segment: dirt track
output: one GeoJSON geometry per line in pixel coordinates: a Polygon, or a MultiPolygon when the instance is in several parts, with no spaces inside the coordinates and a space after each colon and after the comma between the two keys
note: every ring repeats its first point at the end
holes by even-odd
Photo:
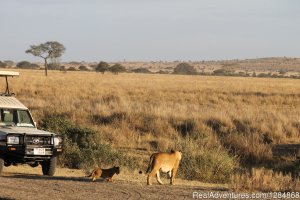
{"type": "MultiPolygon", "coordinates": [[[[216,188],[201,186],[188,185],[180,184],[173,186],[167,184],[162,186],[158,185],[153,179],[153,186],[146,186],[145,176],[141,174],[143,182],[137,179],[128,181],[123,178],[116,177],[115,181],[111,183],[105,182],[101,180],[97,180],[97,182],[93,182],[89,179],[84,177],[76,177],[68,175],[69,176],[62,176],[60,175],[52,177],[43,176],[39,174],[8,172],[4,172],[0,179],[0,199],[77,199],[173,199],[192,199],[192,195],[193,191],[201,191],[222,190],[222,188],[216,188]]],[[[168,180],[164,180],[165,184],[168,180]]]]}

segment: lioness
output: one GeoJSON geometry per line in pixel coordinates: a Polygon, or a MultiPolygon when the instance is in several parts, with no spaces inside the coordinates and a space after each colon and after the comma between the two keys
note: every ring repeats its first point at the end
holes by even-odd
{"type": "Polygon", "coordinates": [[[180,161],[182,157],[182,153],[179,151],[173,151],[172,149],[171,153],[155,153],[151,155],[149,164],[148,168],[146,172],[151,172],[148,174],[147,181],[147,185],[151,185],[151,180],[150,182],[151,177],[155,175],[156,173],[157,180],[159,184],[163,184],[163,183],[160,178],[160,171],[164,172],[169,174],[170,180],[170,184],[174,186],[174,182],[175,178],[179,165],[180,161]]]}
{"type": "Polygon", "coordinates": [[[111,182],[112,182],[112,178],[114,175],[115,174],[119,174],[120,172],[120,168],[118,167],[112,167],[114,168],[107,169],[95,168],[92,172],[88,177],[92,177],[92,181],[96,181],[96,179],[100,177],[104,179],[106,179],[106,181],[111,182]]]}

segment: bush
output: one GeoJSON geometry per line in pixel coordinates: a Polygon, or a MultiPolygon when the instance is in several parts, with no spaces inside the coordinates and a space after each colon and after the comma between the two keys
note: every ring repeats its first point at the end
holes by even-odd
{"type": "Polygon", "coordinates": [[[91,64],[90,67],[91,68],[94,70],[96,70],[97,64],[91,64]]]}
{"type": "Polygon", "coordinates": [[[146,68],[138,68],[136,69],[131,70],[132,72],[137,73],[153,73],[146,68]]]}
{"type": "Polygon", "coordinates": [[[59,70],[60,68],[59,64],[57,63],[49,63],[47,66],[48,69],[51,70],[59,70]]]}
{"type": "Polygon", "coordinates": [[[96,71],[99,72],[103,73],[104,75],[105,71],[108,71],[109,69],[109,64],[105,62],[102,61],[100,62],[99,63],[95,68],[96,71]]]}
{"type": "Polygon", "coordinates": [[[110,71],[115,74],[117,75],[117,74],[121,72],[125,72],[126,70],[126,68],[120,64],[116,63],[118,64],[116,64],[109,68],[109,72],[110,71]]]}
{"type": "Polygon", "coordinates": [[[187,63],[182,63],[178,64],[174,69],[174,72],[172,73],[177,74],[181,74],[190,75],[197,74],[197,72],[195,68],[189,64],[187,63]]]}
{"type": "Polygon", "coordinates": [[[265,73],[261,73],[256,76],[258,77],[268,77],[269,75],[265,73]]]}
{"type": "Polygon", "coordinates": [[[122,153],[112,149],[101,137],[97,132],[92,129],[80,126],[73,124],[67,120],[60,116],[47,116],[41,120],[41,128],[45,130],[53,132],[58,133],[63,137],[65,146],[65,150],[63,154],[60,159],[61,165],[72,168],[83,168],[87,166],[93,166],[96,164],[100,165],[104,163],[107,165],[121,165],[129,167],[134,169],[134,160],[122,153]]]}
{"type": "Polygon", "coordinates": [[[160,74],[169,74],[169,72],[168,71],[160,70],[159,71],[155,73],[160,74]]]}
{"type": "Polygon", "coordinates": [[[236,162],[234,158],[229,155],[225,149],[216,147],[205,148],[205,144],[199,140],[194,140],[190,138],[186,138],[179,145],[182,150],[183,154],[180,166],[179,176],[192,180],[199,180],[207,182],[220,183],[226,183],[230,182],[230,176],[234,170],[236,166],[236,162]]]}
{"type": "Polygon", "coordinates": [[[187,179],[218,183],[226,183],[230,182],[230,176],[233,171],[238,163],[236,158],[229,153],[227,149],[222,147],[220,141],[216,138],[214,133],[209,126],[199,121],[199,119],[189,119],[173,119],[169,121],[180,136],[175,145],[175,149],[180,149],[183,153],[182,160],[180,165],[179,176],[187,179]]]}
{"type": "Polygon", "coordinates": [[[79,65],[79,70],[82,71],[89,71],[89,70],[86,66],[82,65],[80,67],[79,65]]]}
{"type": "Polygon", "coordinates": [[[66,67],[64,66],[60,66],[59,69],[61,71],[66,71],[66,67]]]}
{"type": "Polygon", "coordinates": [[[8,65],[4,62],[0,61],[0,68],[6,68],[7,66],[8,65]]]}
{"type": "Polygon", "coordinates": [[[71,71],[77,71],[75,67],[70,67],[66,70],[71,71]]]}
{"type": "Polygon", "coordinates": [[[16,66],[17,68],[26,69],[35,69],[39,68],[39,65],[30,63],[31,62],[26,61],[23,61],[19,62],[16,66]]]}
{"type": "Polygon", "coordinates": [[[10,60],[5,60],[4,63],[8,66],[6,67],[10,67],[14,66],[14,62],[10,60]]]}
{"type": "Polygon", "coordinates": [[[213,75],[220,76],[230,76],[234,75],[234,71],[232,70],[230,70],[222,68],[220,69],[218,69],[213,71],[213,75]]]}
{"type": "Polygon", "coordinates": [[[245,72],[238,72],[238,76],[247,77],[249,77],[249,74],[245,72]]]}

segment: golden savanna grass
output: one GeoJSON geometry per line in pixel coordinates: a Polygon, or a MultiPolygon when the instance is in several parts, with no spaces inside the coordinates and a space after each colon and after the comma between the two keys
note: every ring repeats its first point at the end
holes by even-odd
{"type": "MultiPolygon", "coordinates": [[[[300,80],[286,79],[272,79],[250,78],[193,76],[167,75],[124,74],[118,75],[104,74],[89,72],[70,72],[66,73],[51,71],[49,77],[45,77],[42,71],[19,70],[21,74],[19,78],[15,78],[10,80],[12,90],[21,101],[30,108],[37,122],[47,112],[56,112],[68,115],[73,121],[84,124],[92,123],[90,119],[94,115],[108,116],[114,113],[125,113],[129,115],[147,115],[159,118],[192,119],[202,120],[216,118],[228,123],[228,127],[233,126],[232,119],[238,119],[245,120],[267,133],[273,134],[276,142],[300,142],[298,138],[299,134],[300,102],[300,80]]],[[[126,146],[131,144],[121,143],[117,146],[126,146]]],[[[160,130],[164,132],[169,130],[160,130]]]]}
{"type": "MultiPolygon", "coordinates": [[[[180,148],[192,157],[199,158],[192,167],[199,167],[203,173],[198,173],[195,169],[194,177],[205,180],[212,179],[221,171],[218,167],[232,169],[244,164],[259,165],[272,161],[271,145],[281,143],[299,143],[300,129],[300,80],[290,79],[277,79],[230,77],[196,76],[140,74],[124,74],[116,75],[91,72],[68,72],[50,71],[49,76],[45,77],[43,71],[35,70],[19,70],[21,75],[17,78],[10,80],[12,90],[23,103],[30,108],[36,121],[40,120],[47,115],[58,114],[63,116],[78,124],[91,127],[96,130],[116,149],[121,149],[134,156],[140,158],[139,164],[143,166],[147,161],[149,153],[153,151],[164,151],[174,148],[180,148]],[[210,163],[213,158],[215,164],[210,163]],[[215,168],[210,172],[208,168],[215,168]],[[205,162],[204,166],[198,165],[205,162]],[[222,165],[217,164],[221,160],[222,165]]],[[[220,180],[224,180],[223,176],[220,180]]]]}
{"type": "Polygon", "coordinates": [[[277,173],[271,170],[267,170],[267,169],[262,168],[260,169],[253,169],[252,171],[252,175],[246,174],[235,174],[231,177],[232,179],[231,183],[229,187],[234,190],[237,191],[243,190],[244,191],[261,191],[265,192],[276,191],[280,191],[284,192],[291,191],[299,191],[299,181],[294,181],[291,177],[290,175],[286,175],[281,172],[277,173]]]}

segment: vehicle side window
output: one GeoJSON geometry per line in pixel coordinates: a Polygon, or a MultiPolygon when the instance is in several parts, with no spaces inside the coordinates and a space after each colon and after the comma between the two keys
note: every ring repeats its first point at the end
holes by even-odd
{"type": "Polygon", "coordinates": [[[1,115],[0,115],[1,117],[0,122],[5,123],[7,125],[15,125],[16,118],[16,114],[14,110],[10,109],[1,109],[1,115]]]}
{"type": "Polygon", "coordinates": [[[18,111],[19,123],[23,123],[32,124],[30,117],[27,111],[18,111]]]}
{"type": "Polygon", "coordinates": [[[4,110],[3,113],[3,117],[4,115],[3,120],[5,122],[13,122],[13,112],[10,110],[4,110]]]}

